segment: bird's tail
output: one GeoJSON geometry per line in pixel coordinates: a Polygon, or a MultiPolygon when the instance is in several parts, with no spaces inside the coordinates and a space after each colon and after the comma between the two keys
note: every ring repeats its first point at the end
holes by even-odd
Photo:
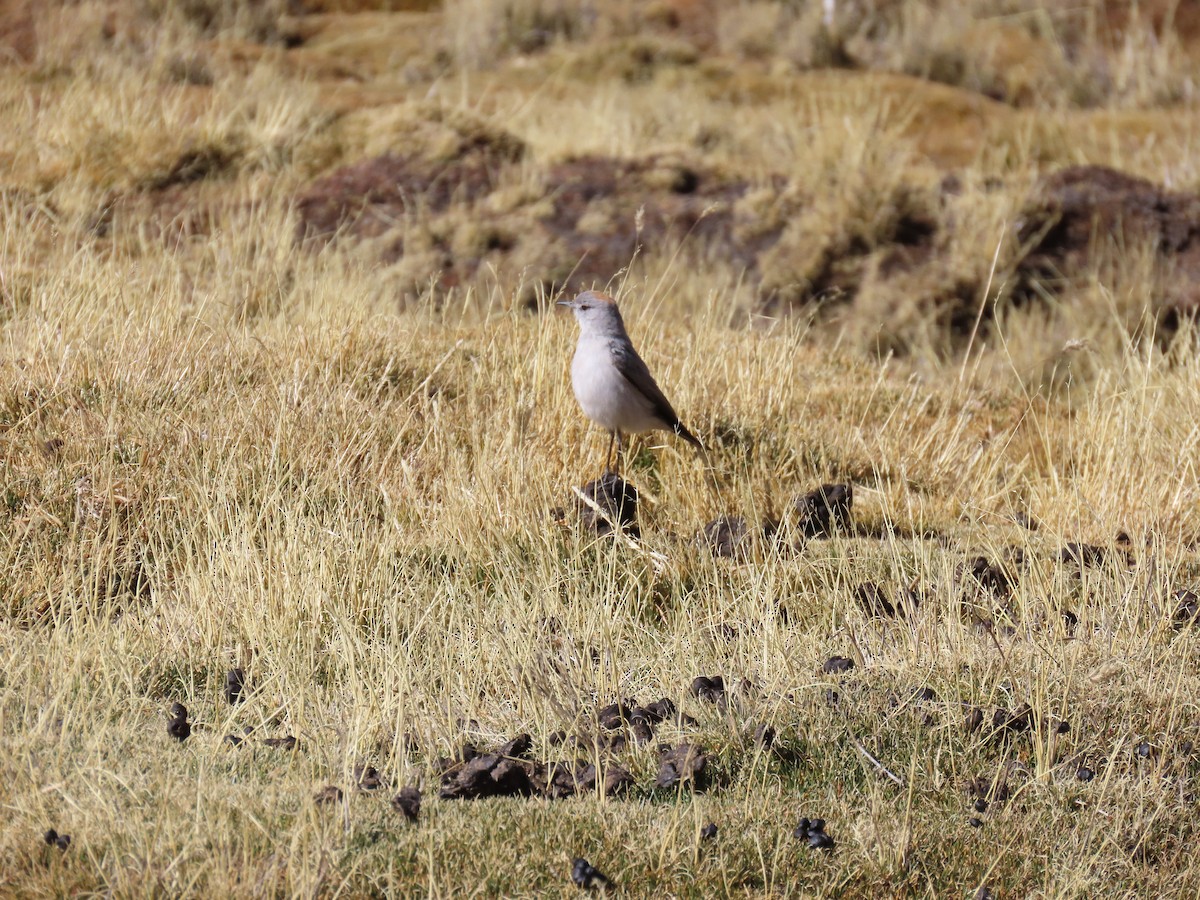
{"type": "Polygon", "coordinates": [[[710,485],[715,494],[719,494],[719,489],[711,459],[705,446],[682,422],[677,420],[673,428],[675,434],[685,440],[695,448],[703,460],[710,485]]]}

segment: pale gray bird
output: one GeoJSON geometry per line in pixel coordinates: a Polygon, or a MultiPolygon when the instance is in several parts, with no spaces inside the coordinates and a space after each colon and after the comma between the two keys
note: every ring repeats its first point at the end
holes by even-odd
{"type": "Polygon", "coordinates": [[[614,298],[599,292],[585,291],[572,300],[561,300],[558,304],[572,309],[580,328],[580,334],[571,369],[574,394],[587,418],[611,432],[605,467],[608,472],[615,440],[619,464],[623,435],[655,430],[668,430],[681,437],[703,454],[703,445],[682,423],[633,346],[614,298]]]}

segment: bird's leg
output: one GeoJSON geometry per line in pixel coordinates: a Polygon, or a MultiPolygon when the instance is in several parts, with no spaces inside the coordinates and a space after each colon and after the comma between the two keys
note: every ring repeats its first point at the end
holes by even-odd
{"type": "Polygon", "coordinates": [[[610,432],[610,442],[606,453],[604,469],[602,474],[606,474],[611,471],[611,461],[614,443],[616,439],[616,433],[615,430],[610,432]]]}
{"type": "Polygon", "coordinates": [[[616,430],[615,434],[616,438],[617,455],[616,457],[617,469],[619,473],[621,464],[621,460],[623,452],[623,442],[621,430],[616,430]]]}

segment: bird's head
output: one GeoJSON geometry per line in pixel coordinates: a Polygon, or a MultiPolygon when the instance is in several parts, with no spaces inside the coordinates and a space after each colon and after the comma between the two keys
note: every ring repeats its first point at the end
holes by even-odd
{"type": "Polygon", "coordinates": [[[581,329],[585,331],[597,330],[602,332],[617,331],[623,332],[624,326],[615,300],[609,295],[595,291],[584,291],[571,300],[561,300],[557,303],[572,310],[581,329]]]}

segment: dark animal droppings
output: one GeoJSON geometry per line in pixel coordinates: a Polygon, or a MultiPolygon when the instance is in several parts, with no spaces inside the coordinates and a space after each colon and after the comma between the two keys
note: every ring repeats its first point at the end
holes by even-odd
{"type": "Polygon", "coordinates": [[[618,530],[635,537],[641,536],[637,521],[638,494],[635,487],[614,473],[609,472],[585,485],[581,492],[599,508],[598,512],[582,500],[575,498],[575,505],[584,527],[599,535],[608,535],[618,530]]]}
{"type": "Polygon", "coordinates": [[[712,703],[717,703],[723,698],[725,687],[723,676],[716,675],[711,677],[699,676],[694,679],[691,685],[691,694],[699,699],[712,703]]]}
{"type": "Polygon", "coordinates": [[[402,789],[392,800],[393,808],[404,815],[409,821],[416,822],[419,818],[421,802],[421,791],[413,785],[402,789]]]}
{"type": "Polygon", "coordinates": [[[683,741],[673,749],[665,751],[660,757],[660,767],[656,780],[656,787],[663,789],[673,788],[681,784],[689,784],[699,790],[703,785],[703,778],[707,762],[707,756],[701,749],[683,741]]]}
{"type": "Polygon", "coordinates": [[[982,820],[976,817],[971,817],[968,821],[969,825],[974,828],[979,828],[984,824],[982,820]]]}
{"type": "Polygon", "coordinates": [[[839,656],[833,656],[826,660],[821,670],[826,674],[843,674],[853,669],[855,665],[853,660],[847,657],[839,656]]]}
{"type": "Polygon", "coordinates": [[[274,738],[267,738],[263,740],[264,746],[274,749],[279,749],[287,751],[292,751],[296,749],[298,745],[297,739],[291,735],[274,738]]]}
{"type": "Polygon", "coordinates": [[[183,704],[177,702],[172,705],[170,711],[172,718],[167,725],[168,735],[182,743],[191,735],[191,726],[188,720],[188,711],[183,704]]]}
{"type": "Polygon", "coordinates": [[[1086,766],[1082,766],[1077,769],[1076,776],[1078,780],[1086,783],[1092,781],[1095,776],[1094,770],[1086,766]]]}
{"type": "Polygon", "coordinates": [[[245,677],[244,670],[240,667],[231,669],[227,672],[224,692],[227,702],[232,705],[236,704],[244,700],[245,682],[245,677]]]}
{"type": "Polygon", "coordinates": [[[314,802],[319,805],[326,805],[338,803],[343,799],[343,792],[336,786],[332,785],[328,785],[314,794],[314,802]]]}
{"type": "Polygon", "coordinates": [[[700,836],[701,840],[709,841],[715,839],[718,834],[718,829],[717,825],[713,823],[709,823],[702,828],[700,832],[700,836]]]}
{"type": "Polygon", "coordinates": [[[571,878],[574,884],[586,890],[606,888],[610,883],[609,879],[593,866],[585,858],[574,858],[572,865],[571,878]]]}
{"type": "Polygon", "coordinates": [[[710,549],[715,556],[722,558],[732,558],[740,555],[745,551],[749,530],[745,519],[738,516],[721,516],[705,525],[700,536],[701,542],[710,549]]]}
{"type": "Polygon", "coordinates": [[[50,846],[56,847],[63,852],[68,848],[71,842],[71,835],[59,834],[55,829],[51,828],[44,833],[43,838],[44,842],[50,846]]]}
{"type": "Polygon", "coordinates": [[[851,523],[851,514],[853,499],[853,492],[851,484],[826,484],[796,499],[793,504],[801,532],[807,537],[820,537],[829,536],[835,530],[848,528],[851,523]]]}

